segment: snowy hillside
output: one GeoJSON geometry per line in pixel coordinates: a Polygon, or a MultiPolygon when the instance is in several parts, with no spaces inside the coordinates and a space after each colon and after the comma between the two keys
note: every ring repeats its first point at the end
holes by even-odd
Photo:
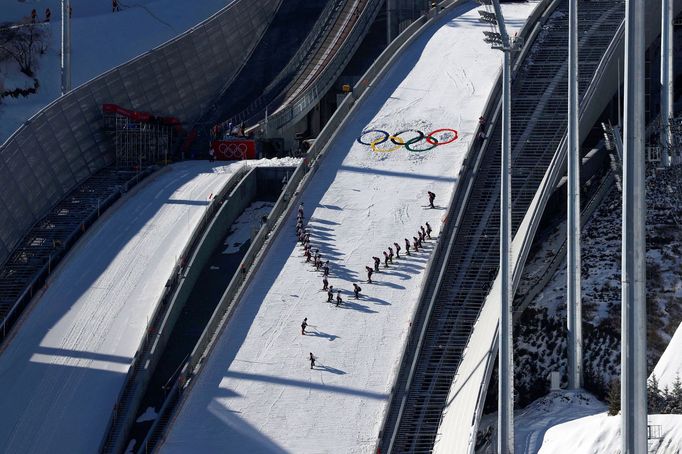
{"type": "MultiPolygon", "coordinates": [[[[618,377],[620,360],[620,259],[621,237],[621,194],[614,188],[582,231],[582,290],[586,387],[603,399],[610,381],[618,377]]],[[[647,174],[647,296],[649,371],[652,371],[682,320],[682,228],[682,205],[679,194],[682,189],[682,167],[655,172],[651,168],[647,174]]],[[[565,372],[566,351],[565,342],[565,301],[566,277],[565,260],[548,284],[523,313],[515,333],[516,380],[522,407],[548,390],[547,376],[553,370],[565,372]]],[[[662,388],[672,383],[676,370],[682,366],[682,355],[671,354],[665,365],[666,375],[662,378],[663,364],[657,373],[662,388]]],[[[682,343],[682,333],[677,333],[675,345],[682,343]]],[[[538,254],[541,260],[545,260],[541,250],[538,254]]],[[[682,345],[675,352],[682,351],[682,345]]]]}
{"type": "MultiPolygon", "coordinates": [[[[613,454],[621,452],[621,416],[607,416],[606,406],[588,392],[551,392],[515,414],[515,446],[516,452],[527,454],[613,454]]],[[[649,454],[680,454],[682,450],[682,415],[649,415],[648,420],[651,430],[652,438],[649,442],[649,454]]],[[[486,435],[477,448],[477,454],[496,454],[496,432],[495,428],[497,413],[484,416],[481,422],[481,429],[486,435]]]]}
{"type": "MultiPolygon", "coordinates": [[[[72,84],[74,88],[107,70],[123,63],[159,45],[199,23],[234,0],[199,0],[190,2],[179,0],[139,0],[135,2],[119,1],[121,11],[112,13],[112,1],[72,0],[72,84]]],[[[36,8],[39,22],[44,21],[46,8],[50,8],[52,15],[51,22],[36,24],[47,32],[49,45],[46,53],[38,57],[36,76],[39,82],[38,92],[26,98],[5,97],[0,100],[0,143],[4,142],[22,123],[60,95],[60,30],[61,24],[59,0],[0,0],[0,26],[4,23],[30,22],[31,9],[36,8]]],[[[33,86],[33,80],[20,73],[18,65],[14,62],[0,63],[0,81],[4,81],[5,90],[12,88],[33,86]]]]}

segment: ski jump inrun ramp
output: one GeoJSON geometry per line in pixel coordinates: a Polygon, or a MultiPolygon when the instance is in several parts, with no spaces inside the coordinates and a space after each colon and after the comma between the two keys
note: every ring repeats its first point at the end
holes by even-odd
{"type": "Polygon", "coordinates": [[[217,194],[244,164],[236,163],[225,166],[196,161],[191,161],[172,165],[152,175],[108,210],[82,238],[50,278],[46,289],[36,296],[18,324],[13,338],[4,345],[0,357],[0,452],[63,453],[90,453],[97,452],[116,401],[138,347],[146,332],[146,325],[185,246],[211,201],[211,194],[217,194]]]}
{"type": "MultiPolygon", "coordinates": [[[[339,307],[327,303],[320,275],[306,261],[295,239],[295,212],[283,221],[288,223],[271,245],[261,266],[189,388],[161,447],[162,452],[224,452],[228,445],[233,452],[366,453],[374,450],[411,321],[422,286],[425,268],[459,172],[500,67],[501,54],[483,41],[483,31],[489,28],[478,21],[477,3],[466,2],[428,27],[402,51],[389,70],[374,81],[336,135],[314,176],[301,195],[312,244],[330,264],[330,284],[342,291],[343,304],[339,307]],[[365,266],[372,264],[372,256],[381,257],[395,241],[402,245],[401,258],[373,276],[374,284],[366,283],[365,266]],[[427,220],[434,228],[434,237],[420,252],[404,257],[404,238],[412,238],[427,220]],[[428,209],[426,191],[436,192],[436,209],[428,209]],[[352,283],[359,283],[363,290],[360,300],[352,299],[352,283]],[[301,335],[300,325],[305,316],[309,322],[308,335],[301,335]],[[380,130],[399,137],[383,141],[384,132],[361,133],[368,130],[380,130]],[[311,352],[319,359],[312,370],[307,359],[311,352]],[[420,136],[419,130],[437,140],[409,140],[420,136]]],[[[504,4],[503,9],[510,33],[519,30],[538,3],[504,4]]]]}

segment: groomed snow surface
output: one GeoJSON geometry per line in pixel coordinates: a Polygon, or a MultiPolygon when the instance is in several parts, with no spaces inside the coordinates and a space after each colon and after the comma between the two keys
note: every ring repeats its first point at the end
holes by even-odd
{"type": "MultiPolygon", "coordinates": [[[[518,414],[515,419],[516,440],[515,444],[516,452],[548,454],[613,454],[621,452],[621,416],[607,416],[606,406],[588,393],[554,392],[536,401],[518,414]]],[[[654,437],[649,442],[649,453],[664,454],[679,454],[682,450],[682,415],[649,415],[648,420],[654,437]]]]}
{"type": "MultiPolygon", "coordinates": [[[[306,262],[295,240],[295,213],[286,219],[287,227],[274,241],[254,279],[191,386],[163,445],[161,452],[218,452],[367,453],[375,446],[410,323],[423,282],[424,268],[433,247],[430,240],[423,251],[404,257],[404,238],[416,236],[418,227],[428,221],[437,234],[461,164],[498,71],[501,55],[483,42],[481,32],[488,29],[478,21],[477,4],[471,1],[433,26],[408,47],[382,81],[378,82],[358,110],[341,130],[302,196],[313,248],[320,248],[323,260],[330,259],[330,284],[341,290],[344,302],[339,308],[326,302],[321,275],[306,262]],[[364,129],[381,129],[393,134],[415,128],[427,133],[440,128],[454,128],[460,135],[456,141],[421,152],[411,152],[388,141],[377,145],[379,152],[355,141],[364,129]],[[366,283],[365,267],[396,241],[403,249],[394,264],[373,276],[374,284],[366,283]],[[426,190],[436,192],[438,209],[427,208],[426,190]],[[351,294],[353,282],[364,288],[358,301],[351,294]],[[307,316],[309,334],[302,336],[300,325],[307,316]],[[310,369],[309,352],[317,356],[316,368],[310,369]]],[[[509,21],[516,28],[531,10],[526,5],[505,5],[505,11],[525,11],[509,21]]],[[[419,133],[405,132],[399,138],[407,141],[419,133]]],[[[441,143],[451,137],[445,132],[435,134],[441,143]]],[[[424,139],[412,147],[420,150],[429,146],[424,139]]],[[[365,143],[381,133],[364,135],[365,143]]]]}
{"type": "Polygon", "coordinates": [[[151,176],[104,214],[77,244],[51,277],[47,289],[35,298],[18,327],[15,336],[0,355],[0,452],[15,453],[92,453],[97,451],[126,374],[146,330],[146,324],[183,249],[210,202],[211,195],[217,193],[243,164],[237,163],[226,165],[192,161],[172,165],[151,176]]]}
{"type": "MultiPolygon", "coordinates": [[[[72,0],[72,84],[74,88],[108,70],[126,62],[186,31],[231,3],[234,0],[204,0],[191,2],[175,0],[137,0],[133,2],[119,0],[120,11],[112,14],[112,2],[108,0],[72,0]]],[[[40,87],[37,93],[26,98],[3,98],[0,107],[0,145],[4,142],[22,123],[60,95],[60,61],[61,17],[60,0],[0,0],[0,23],[29,21],[32,8],[37,10],[39,22],[45,20],[45,8],[50,8],[52,15],[51,22],[40,26],[49,33],[49,46],[45,54],[38,57],[36,76],[39,80],[40,87]]],[[[0,82],[6,77],[5,89],[33,87],[33,81],[19,72],[18,64],[0,65],[0,82]]]]}

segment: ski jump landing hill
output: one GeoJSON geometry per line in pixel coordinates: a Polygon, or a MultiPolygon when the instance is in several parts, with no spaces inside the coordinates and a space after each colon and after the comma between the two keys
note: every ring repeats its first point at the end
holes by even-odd
{"type": "Polygon", "coordinates": [[[44,292],[36,297],[18,324],[14,337],[6,343],[0,357],[0,452],[47,452],[92,453],[98,450],[114,405],[140,343],[147,333],[147,322],[155,311],[170,275],[214,195],[240,174],[243,162],[224,166],[194,161],[172,165],[153,176],[110,209],[86,234],[57,269],[44,292]]]}
{"type": "MultiPolygon", "coordinates": [[[[237,306],[188,389],[160,450],[164,452],[224,452],[226,445],[236,452],[371,452],[376,448],[378,437],[428,263],[449,200],[481,114],[499,73],[501,54],[484,43],[482,31],[489,29],[478,20],[477,2],[461,2],[404,46],[359,101],[324,151],[324,157],[300,194],[312,243],[330,263],[330,284],[340,290],[344,301],[339,308],[325,302],[321,276],[306,261],[295,239],[295,212],[290,212],[237,306]],[[401,257],[373,276],[373,284],[366,283],[365,267],[396,241],[402,246],[401,257]],[[412,238],[427,220],[434,228],[434,236],[420,252],[404,256],[404,238],[412,238]],[[426,190],[436,192],[436,209],[428,209],[426,190]],[[359,283],[363,289],[360,300],[352,299],[352,283],[359,283]],[[307,317],[309,334],[301,335],[300,324],[307,317]],[[312,370],[307,356],[312,352],[318,359],[312,370]]],[[[504,4],[503,9],[511,33],[519,30],[538,3],[504,4]]]]}

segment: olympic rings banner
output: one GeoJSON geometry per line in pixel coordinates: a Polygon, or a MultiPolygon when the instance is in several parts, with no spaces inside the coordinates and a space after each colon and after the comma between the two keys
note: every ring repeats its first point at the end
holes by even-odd
{"type": "Polygon", "coordinates": [[[441,128],[434,130],[427,134],[420,130],[416,129],[405,129],[392,134],[384,130],[378,129],[369,129],[364,131],[357,139],[359,143],[370,147],[372,151],[379,153],[390,153],[402,148],[412,152],[419,153],[431,150],[437,147],[451,143],[458,139],[458,131],[450,128],[441,128]]]}
{"type": "Polygon", "coordinates": [[[219,141],[213,141],[211,145],[214,151],[216,160],[233,160],[256,159],[256,150],[255,141],[251,140],[223,140],[219,141]]]}

